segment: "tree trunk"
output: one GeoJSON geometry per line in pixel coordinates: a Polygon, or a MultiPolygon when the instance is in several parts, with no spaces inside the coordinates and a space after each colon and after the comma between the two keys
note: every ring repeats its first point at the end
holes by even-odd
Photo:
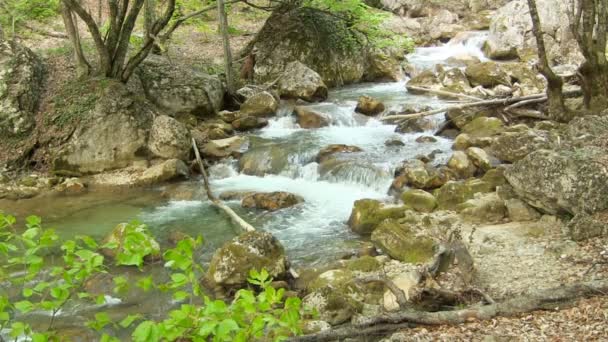
{"type": "Polygon", "coordinates": [[[79,77],[85,76],[89,75],[91,69],[90,65],[86,59],[83,52],[78,29],[76,25],[75,19],[72,12],[63,2],[61,5],[61,13],[68,36],[73,46],[74,52],[74,57],[76,61],[77,69],[77,73],[79,77]]]}
{"type": "Polygon", "coordinates": [[[97,9],[97,23],[99,26],[103,26],[102,19],[103,21],[103,0],[98,0],[97,9]]]}
{"type": "Polygon", "coordinates": [[[567,121],[569,116],[565,107],[562,92],[563,82],[561,78],[554,73],[549,64],[544,41],[542,27],[535,0],[527,0],[532,21],[532,30],[537,43],[539,62],[539,70],[547,80],[548,84],[547,88],[548,108],[549,116],[557,121],[567,121]]]}
{"type": "Polygon", "coordinates": [[[0,43],[4,41],[5,37],[4,38],[4,33],[3,28],[1,22],[0,24],[0,43]]]}
{"type": "Polygon", "coordinates": [[[235,88],[234,72],[232,64],[232,54],[230,46],[230,39],[228,30],[228,26],[227,13],[226,15],[224,0],[217,0],[217,4],[219,20],[219,26],[221,33],[223,42],[225,71],[226,76],[227,88],[229,94],[234,94],[236,89],[235,88]]]}

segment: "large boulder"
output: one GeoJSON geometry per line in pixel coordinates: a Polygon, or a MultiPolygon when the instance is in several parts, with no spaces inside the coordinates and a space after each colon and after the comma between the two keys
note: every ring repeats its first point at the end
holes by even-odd
{"type": "Polygon", "coordinates": [[[183,124],[171,117],[164,115],[160,115],[154,119],[150,133],[148,146],[151,153],[159,158],[168,159],[179,159],[184,160],[188,159],[191,147],[191,139],[189,130],[183,124]]]}
{"type": "Polygon", "coordinates": [[[285,11],[275,11],[268,19],[258,35],[255,47],[257,51],[254,77],[257,83],[271,82],[284,73],[289,63],[298,61],[316,71],[321,77],[327,86],[331,87],[360,81],[365,73],[366,53],[361,53],[364,48],[355,37],[353,32],[347,28],[345,22],[330,14],[313,9],[305,8],[298,8],[285,11]]]}
{"type": "Polygon", "coordinates": [[[481,86],[487,88],[492,88],[499,85],[511,86],[511,78],[507,73],[498,63],[491,61],[469,65],[465,70],[465,73],[469,81],[472,86],[481,86]]]}
{"type": "Polygon", "coordinates": [[[495,193],[487,193],[468,200],[460,205],[459,208],[461,214],[466,221],[474,223],[485,223],[489,224],[500,223],[507,214],[507,208],[506,208],[503,200],[495,193]]]}
{"type": "Polygon", "coordinates": [[[405,215],[405,207],[389,207],[385,206],[379,201],[371,199],[363,199],[361,200],[357,200],[354,204],[348,223],[352,231],[362,235],[370,235],[385,219],[394,218],[399,218],[405,215]]]}
{"type": "Polygon", "coordinates": [[[77,173],[95,173],[129,166],[134,161],[147,158],[148,150],[148,138],[155,112],[130,92],[123,84],[111,82],[97,97],[93,108],[83,115],[87,119],[80,123],[68,141],[57,153],[53,162],[53,172],[72,174],[77,173]]]}
{"type": "Polygon", "coordinates": [[[471,199],[473,199],[476,193],[484,193],[491,192],[493,189],[492,185],[482,180],[473,179],[466,181],[450,181],[445,184],[434,192],[434,194],[437,200],[438,206],[441,209],[458,211],[462,209],[461,204],[471,199]]]}
{"type": "Polygon", "coordinates": [[[240,136],[235,136],[230,138],[216,140],[212,140],[202,146],[200,149],[201,154],[207,159],[215,160],[225,158],[234,155],[241,150],[242,147],[245,143],[246,139],[240,136]]]}
{"type": "Polygon", "coordinates": [[[271,93],[264,91],[256,94],[247,99],[241,106],[240,110],[240,114],[246,116],[251,116],[262,117],[275,115],[277,110],[279,106],[279,103],[275,97],[271,93]]]}
{"type": "Polygon", "coordinates": [[[580,241],[595,237],[606,236],[608,235],[608,210],[604,210],[590,215],[588,214],[578,214],[567,224],[568,232],[571,238],[576,241],[580,241]]]}
{"type": "Polygon", "coordinates": [[[548,131],[531,129],[515,132],[503,132],[495,139],[490,148],[492,154],[502,161],[511,162],[515,162],[522,159],[532,152],[542,149],[549,149],[556,145],[559,140],[559,135],[548,131]]]}
{"type": "Polygon", "coordinates": [[[14,42],[3,42],[0,38],[0,135],[4,136],[9,135],[19,135],[27,132],[34,126],[34,112],[37,107],[41,91],[43,86],[42,81],[44,69],[41,60],[29,49],[14,42]]]}
{"type": "Polygon", "coordinates": [[[322,127],[329,126],[329,121],[323,114],[316,112],[312,110],[307,107],[301,106],[296,106],[294,109],[294,113],[296,117],[296,121],[300,127],[305,129],[318,128],[322,127]]]}
{"type": "Polygon", "coordinates": [[[266,232],[253,231],[245,233],[226,243],[214,253],[205,278],[212,285],[227,288],[239,287],[247,284],[250,270],[255,270],[259,271],[265,269],[272,278],[279,279],[285,275],[287,268],[287,261],[284,249],[280,242],[271,234],[266,232]]]}
{"type": "Polygon", "coordinates": [[[505,173],[506,179],[520,197],[530,205],[545,212],[553,214],[567,213],[572,215],[586,213],[591,213],[608,209],[608,169],[605,149],[593,146],[589,146],[572,150],[563,149],[558,151],[546,150],[541,150],[531,153],[508,168],[505,173]]]}
{"type": "Polygon", "coordinates": [[[168,181],[175,179],[189,176],[189,169],[183,161],[178,159],[170,159],[145,170],[137,179],[134,183],[136,185],[146,185],[162,183],[168,181]]]}
{"type": "Polygon", "coordinates": [[[303,198],[294,194],[286,192],[273,192],[269,193],[255,193],[245,196],[242,200],[241,205],[246,208],[253,208],[271,211],[276,211],[280,209],[291,207],[303,202],[305,202],[303,198]]]}
{"type": "Polygon", "coordinates": [[[438,76],[434,71],[430,70],[425,70],[410,79],[406,84],[406,88],[409,93],[416,94],[423,94],[426,93],[421,91],[414,88],[417,87],[438,90],[442,88],[442,84],[438,76]]]}
{"type": "Polygon", "coordinates": [[[437,206],[437,201],[435,197],[430,193],[423,190],[415,189],[411,189],[404,192],[401,197],[405,205],[417,211],[422,212],[432,212],[437,206]]]}
{"type": "MultiPolygon", "coordinates": [[[[484,47],[484,51],[489,58],[496,59],[509,59],[520,58],[525,59],[534,53],[529,51],[536,49],[536,42],[532,30],[532,25],[527,0],[514,0],[501,7],[492,18],[489,37],[484,47]]],[[[568,25],[569,21],[570,2],[561,0],[537,0],[536,2],[545,39],[549,59],[560,64],[577,64],[583,60],[568,25]]]]}
{"type": "Polygon", "coordinates": [[[355,111],[362,114],[369,116],[373,116],[377,115],[381,113],[385,110],[385,105],[380,101],[376,99],[369,96],[361,96],[358,101],[355,111]]]}
{"type": "Polygon", "coordinates": [[[328,89],[320,75],[315,71],[298,61],[295,61],[287,64],[284,74],[279,80],[278,85],[278,89],[280,96],[285,98],[300,99],[311,102],[314,101],[321,101],[326,99],[328,95],[328,89]]]}
{"type": "Polygon", "coordinates": [[[171,115],[186,113],[201,117],[208,117],[217,114],[222,107],[225,90],[223,84],[217,76],[211,76],[184,65],[177,65],[160,58],[148,58],[138,69],[137,73],[145,91],[147,98],[161,109],[171,115]]]}
{"type": "Polygon", "coordinates": [[[502,121],[498,118],[478,117],[463,127],[462,131],[470,136],[474,138],[490,137],[496,135],[504,130],[504,125],[502,121]]]}
{"type": "Polygon", "coordinates": [[[397,49],[385,48],[387,49],[371,49],[368,55],[367,65],[363,80],[370,81],[398,81],[403,79],[403,69],[401,65],[401,61],[403,58],[403,54],[401,50],[397,49]]]}
{"type": "Polygon", "coordinates": [[[423,263],[429,260],[433,257],[436,243],[433,239],[421,233],[420,228],[415,225],[408,223],[401,223],[396,220],[385,220],[372,232],[371,239],[375,246],[391,257],[402,262],[413,263],[423,263]]]}

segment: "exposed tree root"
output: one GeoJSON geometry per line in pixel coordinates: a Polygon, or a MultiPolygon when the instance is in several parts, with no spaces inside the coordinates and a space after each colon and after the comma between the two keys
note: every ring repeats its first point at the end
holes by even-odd
{"type": "Polygon", "coordinates": [[[539,290],[532,293],[518,296],[498,303],[477,307],[472,307],[461,310],[432,312],[406,311],[395,313],[386,313],[378,316],[368,317],[355,317],[351,324],[324,332],[292,338],[290,341],[306,342],[304,341],[332,341],[357,336],[387,334],[402,329],[406,329],[416,325],[455,325],[473,321],[488,320],[498,316],[511,316],[538,310],[553,310],[567,306],[577,299],[599,295],[605,295],[608,291],[608,280],[595,280],[597,281],[584,282],[543,290],[539,290]]]}

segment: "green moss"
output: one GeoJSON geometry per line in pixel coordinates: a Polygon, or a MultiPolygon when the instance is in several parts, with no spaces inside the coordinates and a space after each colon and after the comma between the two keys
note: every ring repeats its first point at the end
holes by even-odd
{"type": "Polygon", "coordinates": [[[438,204],[439,208],[449,210],[456,210],[459,204],[466,202],[468,200],[473,198],[475,193],[471,186],[464,182],[458,181],[449,181],[440,188],[436,190],[434,194],[437,199],[438,204]]]}
{"type": "Polygon", "coordinates": [[[378,225],[383,221],[390,218],[392,219],[405,217],[405,212],[408,208],[407,206],[383,208],[382,203],[376,200],[367,199],[363,199],[355,202],[353,210],[349,219],[349,225],[353,231],[363,235],[371,234],[378,225]]]}
{"type": "Polygon", "coordinates": [[[412,208],[417,211],[422,212],[432,212],[437,206],[437,201],[433,195],[425,191],[416,189],[412,189],[407,191],[403,193],[401,197],[404,203],[412,208]]]}
{"type": "Polygon", "coordinates": [[[387,220],[380,225],[372,234],[371,238],[373,243],[391,257],[400,261],[411,263],[422,263],[428,261],[434,255],[435,243],[431,238],[424,236],[419,236],[413,228],[406,224],[401,224],[394,220],[387,220]]]}
{"type": "Polygon", "coordinates": [[[346,265],[347,269],[351,271],[366,272],[370,272],[378,270],[381,266],[380,262],[377,261],[374,257],[368,256],[363,256],[363,257],[348,261],[346,265]]]}
{"type": "Polygon", "coordinates": [[[27,176],[20,179],[19,184],[28,187],[35,187],[37,184],[37,180],[35,177],[27,176]]]}
{"type": "Polygon", "coordinates": [[[463,132],[468,134],[472,137],[487,137],[495,135],[503,131],[504,129],[504,125],[502,121],[496,118],[478,117],[463,127],[463,132]]]}

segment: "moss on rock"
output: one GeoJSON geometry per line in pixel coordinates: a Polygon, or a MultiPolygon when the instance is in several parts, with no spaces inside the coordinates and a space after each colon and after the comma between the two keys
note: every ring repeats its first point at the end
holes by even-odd
{"type": "Polygon", "coordinates": [[[433,256],[434,252],[435,244],[434,240],[429,237],[420,234],[414,226],[407,224],[403,224],[395,220],[386,220],[372,233],[371,240],[375,245],[391,257],[400,261],[411,263],[422,263],[427,261],[433,256]]]}
{"type": "Polygon", "coordinates": [[[384,207],[380,201],[369,199],[363,199],[355,202],[354,206],[349,219],[348,223],[351,229],[355,232],[364,235],[368,235],[372,233],[380,223],[386,219],[393,218],[402,218],[405,214],[406,207],[384,207]]]}

